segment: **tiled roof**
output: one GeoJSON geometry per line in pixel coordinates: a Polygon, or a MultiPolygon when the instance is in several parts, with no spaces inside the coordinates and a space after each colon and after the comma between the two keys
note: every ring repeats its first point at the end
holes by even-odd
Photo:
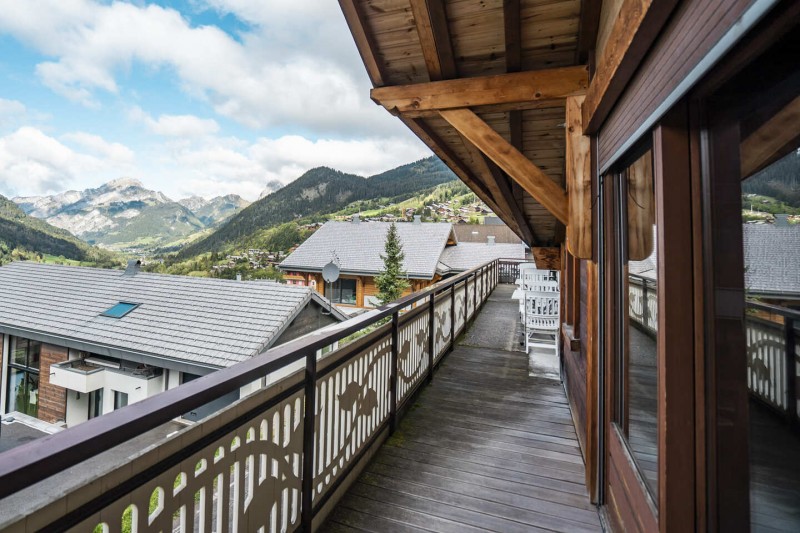
{"type": "Polygon", "coordinates": [[[494,236],[496,243],[520,244],[522,241],[509,227],[504,225],[459,224],[453,226],[456,235],[459,243],[468,242],[477,242],[486,243],[489,236],[494,236]]]}
{"type": "Polygon", "coordinates": [[[743,224],[745,275],[745,288],[752,293],[773,294],[800,295],[800,226],[779,227],[771,224],[743,224]]]}
{"type": "MultiPolygon", "coordinates": [[[[281,263],[281,270],[319,271],[332,260],[334,251],[339,260],[340,272],[352,274],[378,274],[384,267],[381,256],[384,252],[386,235],[391,223],[379,222],[331,222],[326,223],[281,263]]],[[[409,277],[426,279],[430,279],[435,275],[438,260],[452,232],[452,226],[448,223],[408,223],[397,223],[398,234],[405,256],[403,268],[409,277]]]]}
{"type": "Polygon", "coordinates": [[[224,367],[246,360],[269,346],[312,298],[311,289],[265,281],[238,281],[155,274],[140,272],[128,277],[118,270],[38,264],[29,262],[16,262],[0,267],[0,327],[17,328],[124,351],[213,367],[224,367]],[[119,302],[139,303],[138,307],[121,318],[104,317],[100,314],[119,302]]]}
{"type": "Polygon", "coordinates": [[[495,259],[525,259],[525,248],[523,244],[498,244],[490,245],[483,243],[459,243],[458,245],[445,248],[439,260],[441,273],[452,273],[465,271],[495,259]]]}

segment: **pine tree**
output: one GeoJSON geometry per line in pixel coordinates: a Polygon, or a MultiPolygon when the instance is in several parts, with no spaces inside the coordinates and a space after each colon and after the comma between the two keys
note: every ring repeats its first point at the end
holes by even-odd
{"type": "Polygon", "coordinates": [[[384,269],[379,275],[375,277],[375,282],[379,292],[377,296],[382,306],[400,298],[404,290],[410,286],[402,271],[402,267],[404,256],[402,249],[402,245],[399,239],[395,223],[391,223],[385,242],[385,255],[381,255],[384,265],[384,269]]]}

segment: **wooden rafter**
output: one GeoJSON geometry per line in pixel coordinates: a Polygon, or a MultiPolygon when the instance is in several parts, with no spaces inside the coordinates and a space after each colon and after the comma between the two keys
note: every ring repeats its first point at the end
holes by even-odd
{"type": "Polygon", "coordinates": [[[506,177],[496,164],[488,158],[468,140],[462,137],[465,147],[470,154],[473,162],[472,167],[490,192],[496,203],[503,211],[511,215],[514,224],[518,229],[524,241],[531,246],[539,244],[522,211],[515,201],[506,177]]]}
{"type": "Polygon", "coordinates": [[[492,160],[535,199],[560,221],[566,225],[568,218],[567,192],[554,182],[538,167],[518,150],[512,146],[499,134],[472,111],[467,109],[440,110],[440,115],[462,135],[492,160]]]}
{"type": "Polygon", "coordinates": [[[595,49],[600,23],[602,0],[581,0],[581,6],[578,37],[577,54],[576,61],[581,64],[591,63],[591,52],[595,49]]]}
{"type": "Polygon", "coordinates": [[[583,125],[585,134],[596,133],[629,82],[639,64],[667,21],[678,0],[624,0],[605,47],[602,57],[596,58],[597,67],[583,105],[583,125]]]}
{"type": "Polygon", "coordinates": [[[443,160],[464,183],[499,216],[517,233],[521,233],[521,229],[516,224],[512,216],[499,206],[495,201],[491,193],[483,182],[475,176],[471,169],[461,159],[458,155],[453,152],[423,120],[400,117],[401,121],[439,157],[443,160]]]}
{"type": "Polygon", "coordinates": [[[579,66],[478,77],[447,80],[408,85],[376,88],[371,91],[371,98],[395,115],[406,112],[434,111],[489,105],[508,105],[512,109],[524,108],[524,104],[537,104],[547,100],[560,100],[572,95],[583,94],[588,84],[588,74],[585,67],[579,66]]]}
{"type": "Polygon", "coordinates": [[[443,0],[411,0],[411,7],[430,79],[436,81],[454,78],[458,74],[452,48],[444,3],[443,0]]]}
{"type": "Polygon", "coordinates": [[[800,97],[797,97],[743,140],[740,148],[741,170],[742,178],[745,178],[764,168],[796,147],[798,138],[797,124],[800,123],[800,97]]]}
{"type": "Polygon", "coordinates": [[[382,63],[376,55],[375,52],[378,48],[372,36],[368,31],[365,18],[358,5],[357,0],[339,0],[340,5],[351,33],[356,43],[358,50],[372,83],[374,87],[384,86],[386,78],[383,69],[382,63]]]}
{"type": "Polygon", "coordinates": [[[521,0],[503,0],[505,50],[506,72],[520,72],[522,65],[522,59],[521,10],[521,0]]]}

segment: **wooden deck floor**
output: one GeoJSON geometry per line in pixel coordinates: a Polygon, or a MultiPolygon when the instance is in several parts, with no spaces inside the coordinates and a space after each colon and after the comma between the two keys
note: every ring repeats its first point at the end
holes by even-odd
{"type": "Polygon", "coordinates": [[[385,444],[323,526],[326,531],[502,531],[601,531],[597,509],[589,502],[584,486],[584,467],[563,387],[558,382],[528,377],[526,353],[475,346],[476,330],[493,331],[487,336],[496,347],[498,326],[513,336],[517,302],[509,300],[510,292],[500,285],[464,338],[473,346],[460,345],[444,360],[432,383],[424,389],[394,435],[385,444]]]}

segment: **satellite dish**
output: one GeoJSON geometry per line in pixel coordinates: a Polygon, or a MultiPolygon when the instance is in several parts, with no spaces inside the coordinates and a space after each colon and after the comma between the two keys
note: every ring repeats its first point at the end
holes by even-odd
{"type": "Polygon", "coordinates": [[[339,273],[340,273],[338,265],[333,262],[330,262],[324,266],[322,270],[322,275],[324,280],[329,283],[333,283],[339,279],[339,273]]]}

